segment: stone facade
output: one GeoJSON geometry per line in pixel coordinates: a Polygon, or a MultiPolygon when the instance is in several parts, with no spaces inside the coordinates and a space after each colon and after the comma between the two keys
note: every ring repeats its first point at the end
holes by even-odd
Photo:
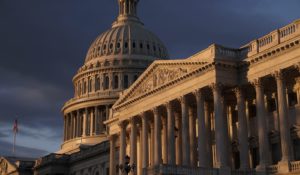
{"type": "MultiPolygon", "coordinates": [[[[109,128],[109,136],[116,138],[109,142],[119,151],[119,158],[129,155],[132,163],[138,167],[132,174],[213,174],[217,173],[226,174],[271,174],[300,173],[299,140],[300,112],[299,73],[300,59],[300,21],[298,20],[290,24],[237,49],[228,48],[214,44],[202,51],[188,58],[180,60],[158,60],[151,64],[148,68],[128,90],[122,94],[112,108],[112,112],[109,119],[105,123],[109,128]],[[119,145],[114,143],[118,139],[119,145]]],[[[124,159],[115,160],[111,157],[110,162],[111,168],[116,164],[124,164],[124,159]]],[[[114,171],[109,175],[115,175],[114,171]]]]}

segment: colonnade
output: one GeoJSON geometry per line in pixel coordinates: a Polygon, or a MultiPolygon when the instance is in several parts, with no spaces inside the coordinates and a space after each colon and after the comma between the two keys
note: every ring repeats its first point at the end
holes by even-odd
{"type": "MultiPolygon", "coordinates": [[[[130,119],[121,121],[119,125],[120,132],[119,135],[114,135],[110,141],[111,145],[115,145],[116,138],[119,138],[119,163],[115,161],[111,154],[110,160],[111,168],[116,164],[123,165],[126,154],[129,154],[131,163],[137,165],[138,169],[135,173],[142,174],[142,169],[163,164],[190,167],[202,167],[226,169],[230,169],[231,165],[230,161],[231,157],[230,145],[228,129],[228,123],[226,115],[226,98],[224,95],[224,89],[229,90],[235,95],[238,119],[238,142],[240,166],[240,170],[246,170],[250,168],[249,155],[248,128],[246,109],[246,95],[243,87],[230,88],[218,83],[215,83],[155,107],[136,116],[131,116],[130,119]],[[211,102],[203,90],[208,88],[213,97],[211,102]],[[143,161],[138,161],[137,154],[137,143],[140,142],[140,151],[139,158],[143,161]],[[128,133],[130,142],[126,143],[126,133],[128,133]],[[213,144],[215,147],[215,156],[212,155],[213,144]],[[127,144],[130,148],[130,152],[126,152],[127,144]],[[214,121],[212,126],[209,121],[214,121]],[[210,120],[211,116],[215,120],[210,120]]],[[[255,90],[257,126],[258,134],[259,160],[259,165],[255,168],[259,171],[266,171],[268,166],[271,164],[269,154],[269,142],[265,104],[263,78],[257,78],[247,85],[255,90]]],[[[280,125],[281,160],[279,163],[283,167],[289,167],[289,163],[292,159],[291,150],[291,141],[290,128],[288,114],[286,86],[281,69],[273,74],[277,86],[278,106],[278,110],[280,125]]]]}
{"type": "Polygon", "coordinates": [[[100,106],[85,108],[70,112],[64,116],[64,141],[70,140],[79,137],[91,136],[98,135],[105,132],[106,128],[103,123],[107,118],[108,120],[109,112],[109,105],[104,105],[106,106],[100,106]]]}
{"type": "Polygon", "coordinates": [[[83,95],[94,92],[102,91],[107,90],[122,90],[127,88],[138,78],[138,74],[134,74],[118,72],[108,72],[110,73],[97,74],[94,76],[90,76],[82,78],[78,81],[75,84],[75,97],[83,95]]]}

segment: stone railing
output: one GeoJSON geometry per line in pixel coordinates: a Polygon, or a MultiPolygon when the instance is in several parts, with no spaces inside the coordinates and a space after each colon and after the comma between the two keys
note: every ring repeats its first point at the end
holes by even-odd
{"type": "Polygon", "coordinates": [[[267,168],[268,170],[269,175],[270,174],[274,174],[278,173],[278,165],[271,165],[267,168]]]}
{"type": "Polygon", "coordinates": [[[143,175],[160,175],[164,174],[181,175],[218,175],[220,174],[218,169],[210,168],[189,167],[179,166],[163,165],[159,165],[161,166],[152,167],[146,168],[148,169],[143,169],[143,175]]]}
{"type": "Polygon", "coordinates": [[[300,172],[300,161],[293,161],[295,162],[291,162],[291,172],[300,172]]]}
{"type": "Polygon", "coordinates": [[[211,168],[191,167],[178,166],[164,165],[160,165],[160,166],[145,168],[147,169],[143,169],[143,175],[191,175],[265,175],[269,174],[265,172],[257,172],[254,170],[239,170],[223,169],[211,168]]]}
{"type": "Polygon", "coordinates": [[[231,173],[231,175],[267,175],[267,173],[265,172],[257,172],[254,170],[232,170],[231,173]]]}
{"type": "Polygon", "coordinates": [[[102,98],[114,96],[118,96],[120,93],[120,91],[105,91],[101,92],[95,92],[83,95],[76,97],[73,98],[66,102],[64,106],[67,106],[73,103],[73,102],[84,101],[86,100],[86,98],[92,99],[95,98],[100,98],[100,97],[102,98]]]}
{"type": "Polygon", "coordinates": [[[264,36],[258,39],[253,41],[246,45],[247,48],[248,46],[248,57],[256,54],[270,48],[288,40],[296,36],[300,35],[300,20],[297,20],[290,24],[277,30],[273,31],[267,35],[264,36]]]}

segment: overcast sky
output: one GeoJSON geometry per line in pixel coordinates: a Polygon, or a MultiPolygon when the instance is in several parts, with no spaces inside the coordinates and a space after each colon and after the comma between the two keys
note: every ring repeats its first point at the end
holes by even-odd
{"type": "MultiPolygon", "coordinates": [[[[37,157],[58,150],[62,139],[63,123],[60,111],[64,102],[73,96],[72,78],[77,69],[83,64],[87,50],[91,42],[101,33],[110,28],[117,15],[118,9],[116,0],[0,0],[0,144],[0,155],[10,155],[12,148],[11,144],[13,139],[12,128],[14,119],[19,118],[19,133],[17,137],[17,156],[37,157]]],[[[275,29],[288,24],[300,17],[300,0],[140,0],[138,11],[139,15],[145,26],[159,36],[166,46],[172,58],[182,58],[187,57],[215,43],[231,47],[239,47],[254,39],[264,35],[275,29]]]]}

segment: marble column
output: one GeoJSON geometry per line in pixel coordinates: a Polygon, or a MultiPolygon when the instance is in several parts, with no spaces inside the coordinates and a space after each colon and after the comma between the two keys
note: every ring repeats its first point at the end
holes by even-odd
{"type": "Polygon", "coordinates": [[[148,154],[149,156],[148,145],[149,147],[148,142],[148,120],[146,114],[147,113],[143,113],[141,114],[142,122],[142,145],[143,149],[142,154],[142,168],[147,168],[148,166],[149,161],[148,154]]]}
{"type": "Polygon", "coordinates": [[[188,114],[187,105],[187,101],[185,96],[182,96],[180,99],[181,104],[182,120],[182,143],[185,143],[183,144],[182,145],[182,165],[185,166],[190,166],[190,158],[189,135],[189,129],[188,114]]]}
{"type": "Polygon", "coordinates": [[[282,71],[279,71],[275,73],[275,77],[277,86],[278,102],[278,110],[280,125],[279,123],[280,131],[281,146],[282,158],[280,162],[279,161],[280,168],[280,172],[285,173],[290,171],[291,151],[291,139],[290,130],[289,119],[287,103],[286,94],[286,86],[283,75],[282,71]]]}
{"type": "Polygon", "coordinates": [[[250,168],[248,152],[249,152],[248,133],[248,129],[246,113],[246,109],[244,93],[240,87],[239,87],[235,89],[236,99],[237,99],[238,117],[238,135],[240,154],[240,169],[242,170],[246,170],[250,168]]]}
{"type": "MultiPolygon", "coordinates": [[[[119,157],[119,165],[123,165],[125,164],[126,148],[126,125],[124,121],[119,123],[120,131],[120,135],[119,139],[120,144],[119,157]]],[[[121,170],[119,174],[122,175],[123,173],[122,174],[121,170]]]]}
{"type": "Polygon", "coordinates": [[[80,133],[80,121],[79,110],[77,110],[76,113],[76,121],[77,119],[76,128],[76,137],[79,137],[80,136],[79,131],[80,133]]]}
{"type": "MultiPolygon", "coordinates": [[[[137,165],[137,125],[136,120],[134,117],[130,119],[131,130],[130,137],[130,162],[131,166],[133,164],[137,165]]],[[[136,170],[131,174],[136,174],[136,170]]]]}
{"type": "Polygon", "coordinates": [[[175,165],[175,160],[176,162],[175,155],[175,136],[174,131],[175,125],[174,116],[172,110],[172,106],[171,102],[169,102],[165,104],[167,111],[167,125],[168,135],[167,133],[168,139],[168,152],[167,157],[168,157],[167,161],[168,165],[175,165]]]}
{"type": "Polygon", "coordinates": [[[95,109],[91,108],[90,117],[90,136],[94,135],[94,111],[93,110],[95,109]]]}
{"type": "Polygon", "coordinates": [[[87,123],[87,118],[88,110],[86,107],[83,114],[83,129],[82,136],[85,137],[86,135],[86,129],[87,131],[86,127],[87,123]]]}
{"type": "Polygon", "coordinates": [[[204,109],[205,123],[206,139],[207,144],[206,149],[207,157],[206,162],[207,160],[207,167],[211,167],[213,166],[212,149],[212,141],[211,124],[211,114],[209,105],[206,101],[204,104],[204,109]]]}
{"type": "Polygon", "coordinates": [[[97,136],[99,133],[99,128],[100,124],[99,119],[99,109],[97,105],[94,110],[95,110],[95,115],[94,113],[95,117],[95,123],[94,121],[95,132],[94,132],[97,136]]]}
{"type": "Polygon", "coordinates": [[[181,118],[179,113],[175,112],[174,114],[175,118],[175,124],[177,128],[177,132],[176,145],[176,165],[182,165],[182,131],[181,118]]]}
{"type": "Polygon", "coordinates": [[[194,93],[194,94],[196,98],[197,111],[198,127],[198,155],[199,167],[208,167],[208,158],[209,156],[207,148],[208,144],[207,143],[207,137],[205,121],[204,101],[204,97],[200,89],[194,93]]]}
{"type": "Polygon", "coordinates": [[[161,135],[161,115],[160,117],[158,109],[157,107],[153,109],[154,119],[154,136],[155,140],[154,145],[154,166],[157,166],[161,164],[162,162],[162,152],[161,135]]]}
{"type": "Polygon", "coordinates": [[[163,117],[162,120],[162,154],[163,164],[167,164],[168,160],[167,162],[168,157],[167,159],[168,154],[167,156],[168,150],[168,144],[167,139],[168,141],[167,130],[167,118],[163,117]]]}
{"type": "Polygon", "coordinates": [[[150,165],[153,166],[154,164],[154,146],[155,140],[154,136],[155,138],[154,133],[154,123],[150,123],[150,139],[149,137],[150,143],[149,141],[150,147],[150,165]]]}
{"type": "Polygon", "coordinates": [[[259,165],[255,168],[259,171],[266,171],[267,167],[269,164],[269,153],[268,155],[269,149],[269,145],[267,128],[266,113],[264,97],[264,93],[263,86],[261,80],[262,79],[256,79],[253,84],[254,84],[256,93],[256,111],[257,123],[259,146],[259,152],[260,158],[259,165]]]}
{"type": "Polygon", "coordinates": [[[104,131],[104,124],[103,123],[105,115],[104,117],[104,115],[103,108],[100,109],[99,126],[99,132],[102,134],[104,131]]]}
{"type": "Polygon", "coordinates": [[[77,123],[77,119],[74,113],[73,112],[71,113],[73,120],[73,124],[72,128],[73,126],[73,131],[72,135],[73,137],[71,138],[76,138],[76,134],[77,128],[76,127],[77,123]]]}
{"type": "Polygon", "coordinates": [[[66,131],[67,127],[67,124],[66,115],[64,115],[64,141],[68,140],[66,139],[67,137],[67,131],[66,133],[67,129],[66,131]]]}
{"type": "Polygon", "coordinates": [[[190,148],[190,165],[194,167],[198,166],[197,165],[197,154],[196,137],[196,122],[194,114],[194,108],[191,106],[190,105],[188,109],[189,121],[189,134],[190,140],[189,138],[190,144],[189,142],[190,148]]]}
{"type": "Polygon", "coordinates": [[[222,90],[222,86],[219,84],[213,84],[212,87],[214,102],[215,123],[215,138],[216,142],[217,166],[219,168],[229,168],[228,159],[226,152],[228,151],[228,147],[226,138],[228,138],[227,132],[226,119],[224,116],[222,94],[221,95],[222,90]]]}
{"type": "Polygon", "coordinates": [[[73,125],[74,121],[72,113],[69,113],[70,123],[70,139],[73,139],[73,129],[74,131],[73,125]]]}
{"type": "Polygon", "coordinates": [[[110,141],[110,153],[109,157],[110,155],[109,166],[109,175],[115,175],[116,170],[115,157],[115,135],[111,135],[109,139],[110,141]]]}

